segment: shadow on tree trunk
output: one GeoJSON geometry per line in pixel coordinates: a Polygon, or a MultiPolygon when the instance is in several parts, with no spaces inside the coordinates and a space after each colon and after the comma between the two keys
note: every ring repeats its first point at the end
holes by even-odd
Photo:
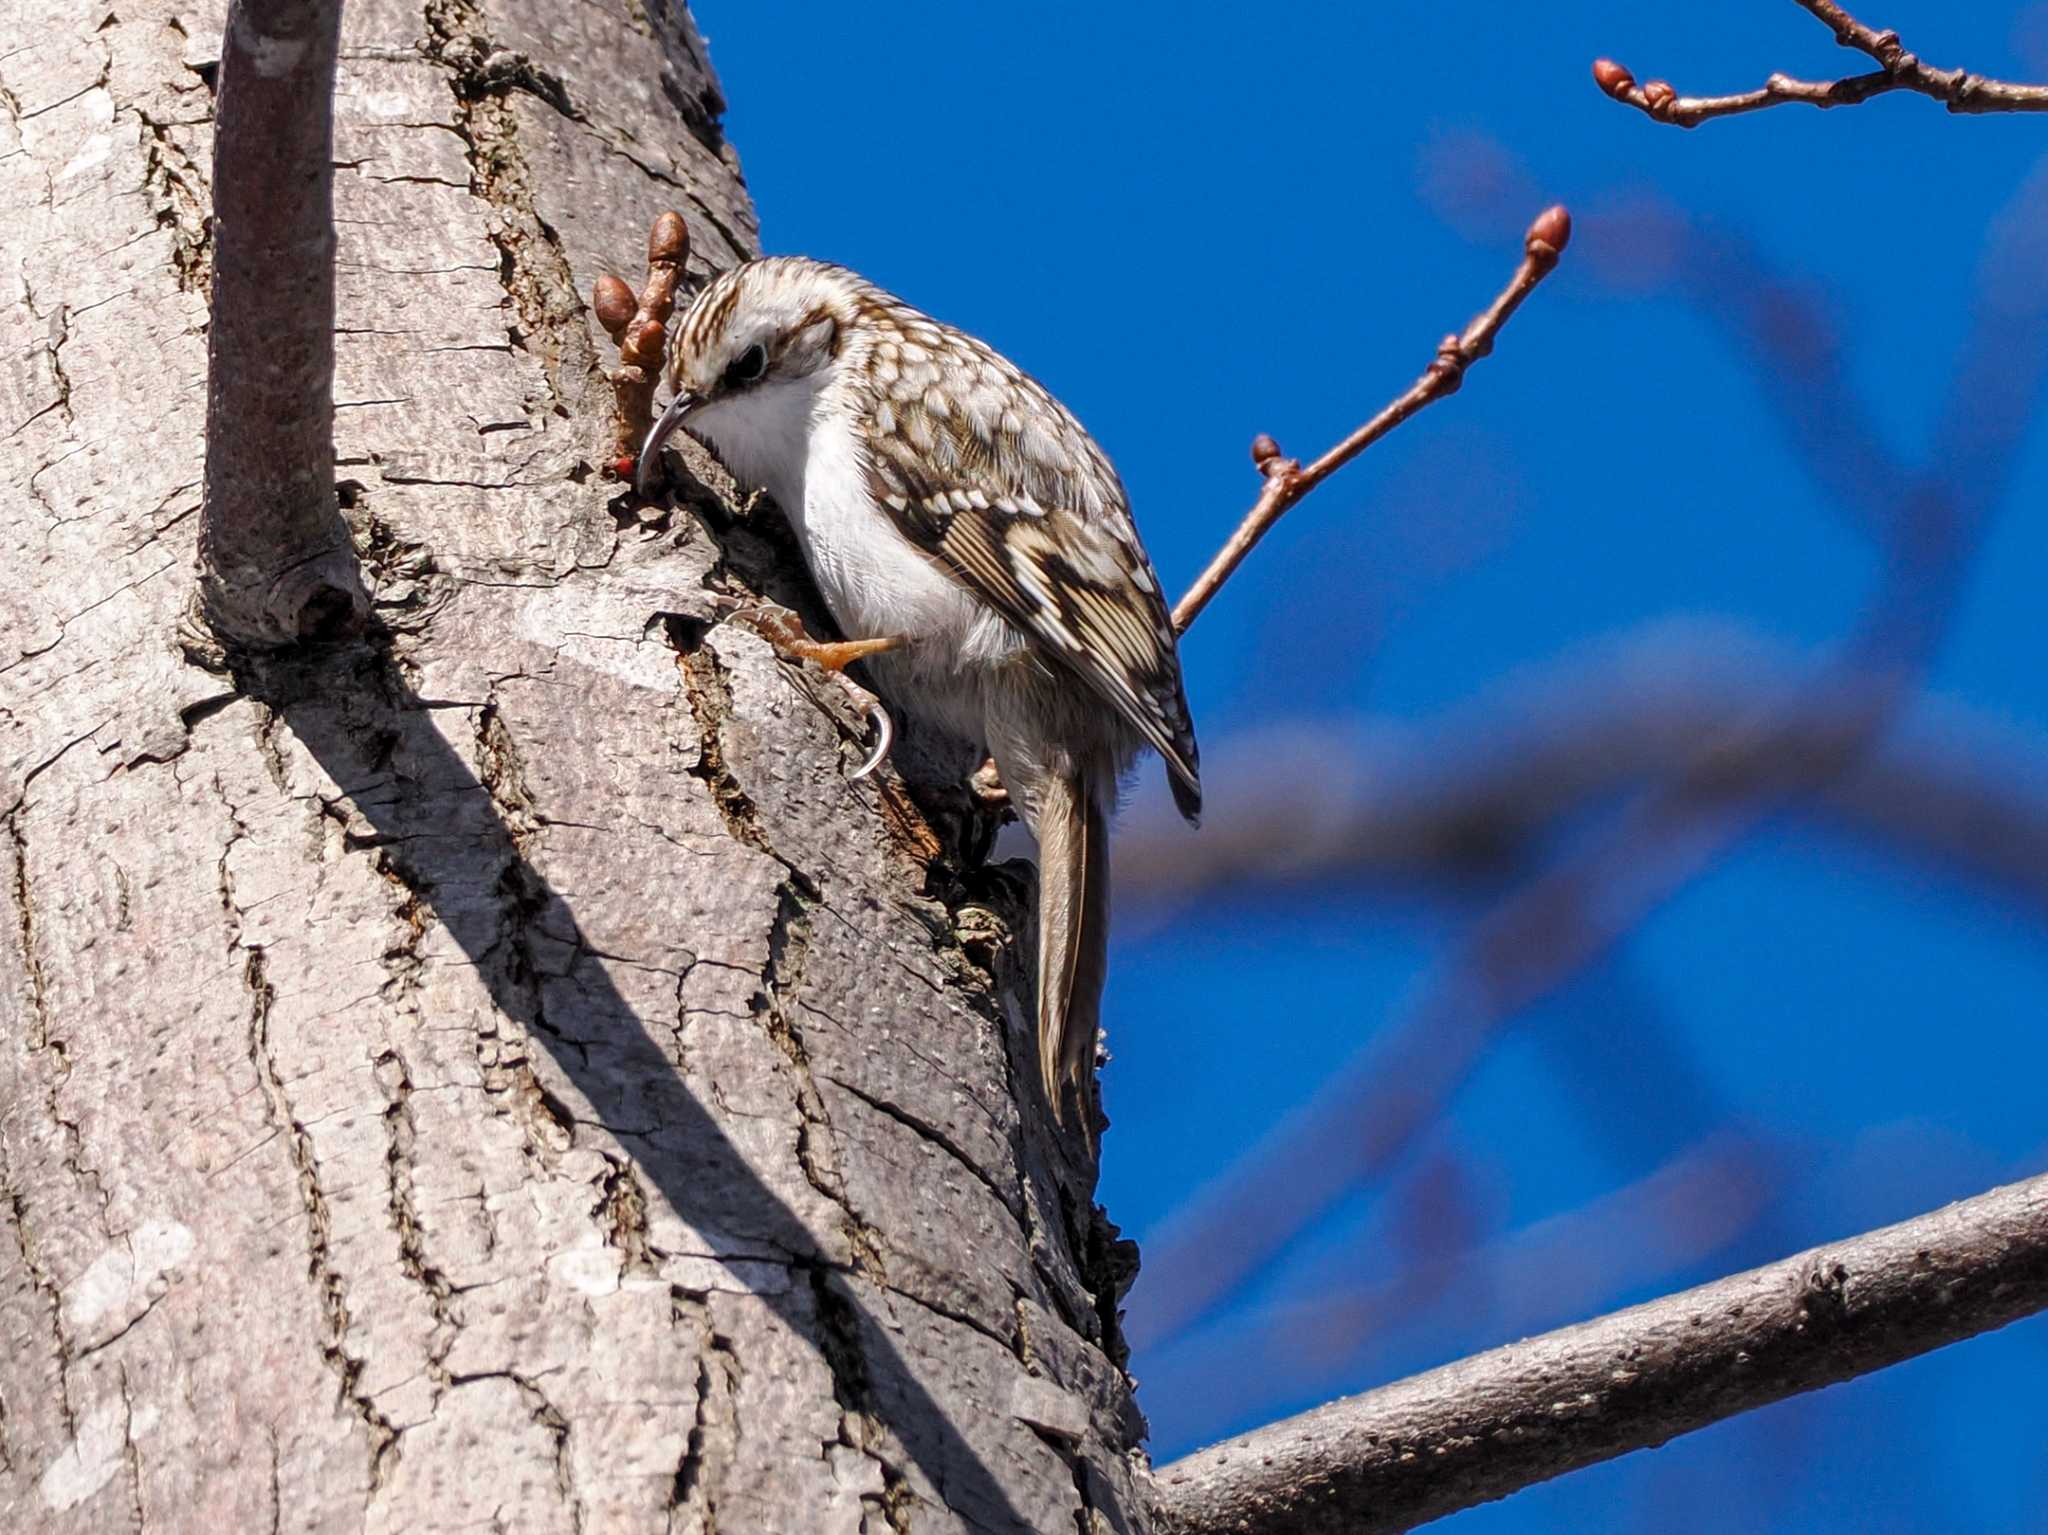
{"type": "MultiPolygon", "coordinates": [[[[953,1508],[997,1527],[1027,1528],[1028,1522],[861,1300],[854,1267],[827,1259],[795,1211],[762,1181],[685,1083],[652,1029],[618,992],[586,939],[568,902],[533,866],[489,788],[451,746],[434,721],[439,705],[414,693],[393,650],[393,633],[379,624],[356,645],[313,655],[245,660],[234,671],[238,691],[269,706],[319,763],[377,835],[355,843],[383,848],[386,868],[438,919],[485,983],[497,1009],[546,1050],[674,1211],[691,1225],[733,1237],[749,1263],[784,1262],[793,1274],[789,1288],[760,1298],[785,1325],[820,1351],[844,1411],[869,1416],[892,1431],[953,1508]],[[551,1007],[547,984],[573,972],[580,999],[573,1008],[551,1007]],[[447,811],[450,795],[480,808],[451,827],[447,811]],[[487,890],[475,876],[479,868],[501,870],[487,890]]],[[[576,1118],[568,1105],[549,1101],[544,1108],[568,1129],[576,1118]]],[[[781,950],[771,949],[769,985],[781,950]]]]}

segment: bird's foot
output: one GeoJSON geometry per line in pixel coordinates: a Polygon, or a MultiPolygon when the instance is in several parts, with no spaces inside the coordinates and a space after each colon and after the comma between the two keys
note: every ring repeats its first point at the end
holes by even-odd
{"type": "Polygon", "coordinates": [[[893,743],[894,724],[887,710],[875,695],[848,676],[845,670],[852,662],[902,647],[907,641],[903,635],[844,641],[819,641],[808,635],[798,614],[778,604],[758,603],[735,608],[728,616],[754,630],[787,660],[815,663],[835,682],[855,708],[872,722],[876,741],[865,761],[850,775],[854,781],[866,777],[886,759],[893,743]]]}
{"type": "Polygon", "coordinates": [[[842,641],[821,641],[809,636],[799,615],[789,608],[769,602],[741,604],[731,609],[727,617],[750,626],[785,658],[814,662],[828,671],[841,672],[855,661],[903,647],[909,641],[905,635],[842,641]]]}

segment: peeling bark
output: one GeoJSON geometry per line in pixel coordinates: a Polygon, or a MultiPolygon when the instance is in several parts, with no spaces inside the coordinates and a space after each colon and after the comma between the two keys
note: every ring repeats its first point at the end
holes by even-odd
{"type": "Polygon", "coordinates": [[[1032,1085],[1026,982],[1007,937],[1026,909],[1024,881],[975,859],[987,835],[935,742],[903,744],[910,782],[846,783],[861,727],[748,634],[717,625],[719,593],[813,603],[772,512],[742,513],[713,465],[673,512],[613,495],[595,469],[605,430],[600,338],[578,295],[636,255],[655,211],[677,205],[692,222],[694,276],[752,251],[755,226],[700,41],[679,7],[349,0],[335,112],[338,499],[377,599],[369,634],[318,657],[275,656],[208,671],[178,647],[202,477],[217,8],[160,0],[94,12],[33,0],[0,16],[0,200],[19,235],[0,271],[0,519],[15,580],[0,588],[0,784],[12,918],[0,928],[0,1498],[10,1528],[332,1530],[1138,1530],[1135,1409],[1114,1322],[1127,1262],[1092,1203],[1092,1168],[1052,1135],[1032,1085]]]}

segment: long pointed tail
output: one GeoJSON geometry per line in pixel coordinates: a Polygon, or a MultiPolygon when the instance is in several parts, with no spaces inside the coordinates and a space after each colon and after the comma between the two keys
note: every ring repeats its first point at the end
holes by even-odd
{"type": "Polygon", "coordinates": [[[1098,1032],[1100,1001],[1107,967],[1108,895],[1107,814],[1085,779],[1054,774],[1039,786],[1036,829],[1040,852],[1040,933],[1038,975],[1038,1040],[1042,1081],[1056,1118],[1064,1123],[1065,1085],[1073,1085],[1085,1128],[1092,1124],[1090,1092],[1098,1032]]]}

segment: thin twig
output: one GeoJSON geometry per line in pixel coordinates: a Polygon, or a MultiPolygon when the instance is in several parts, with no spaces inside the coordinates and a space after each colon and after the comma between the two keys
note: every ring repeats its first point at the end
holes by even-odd
{"type": "Polygon", "coordinates": [[[1174,1535],[1254,1531],[1265,1535],[1387,1535],[1774,1402],[1888,1366],[2048,1309],[2048,1175],[2040,1175],[1908,1221],[1603,1318],[1482,1354],[1358,1397],[1338,1401],[1175,1462],[1157,1473],[1153,1491],[1157,1529],[1174,1535]]]}
{"type": "Polygon", "coordinates": [[[1747,92],[1711,97],[1680,96],[1667,81],[1654,80],[1638,85],[1629,69],[1607,58],[1593,64],[1594,79],[1607,94],[1659,121],[1690,129],[1706,121],[1790,103],[1803,103],[1822,109],[1859,103],[1901,89],[1942,101],[1951,113],[2048,112],[2048,85],[2020,84],[1989,79],[1965,70],[1934,68],[1904,48],[1896,31],[1876,29],[1854,18],[1833,0],[1795,0],[1834,32],[1838,44],[1865,53],[1881,66],[1877,71],[1826,81],[1808,81],[1773,72],[1762,87],[1747,92]]]}
{"type": "Polygon", "coordinates": [[[1490,353],[1496,336],[1521,303],[1554,268],[1571,235],[1568,210],[1558,204],[1541,213],[1526,231],[1523,259],[1507,288],[1461,334],[1444,338],[1435,357],[1413,386],[1337,445],[1305,467],[1283,455],[1271,436],[1259,435],[1251,452],[1265,480],[1262,491],[1241,524],[1174,608],[1172,618],[1176,631],[1183,634],[1256,544],[1285,513],[1366,448],[1426,406],[1457,391],[1469,366],[1490,353]]]}

